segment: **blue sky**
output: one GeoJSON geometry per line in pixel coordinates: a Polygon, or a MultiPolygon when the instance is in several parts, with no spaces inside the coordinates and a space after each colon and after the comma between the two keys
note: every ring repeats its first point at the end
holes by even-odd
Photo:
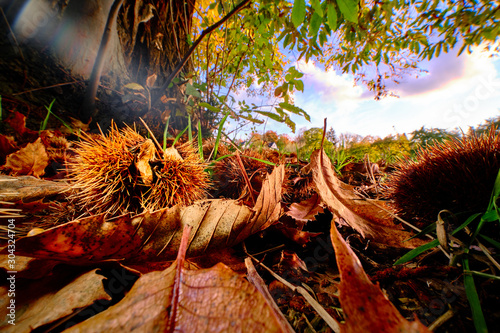
{"type": "MultiPolygon", "coordinates": [[[[466,131],[471,126],[476,126],[486,119],[500,115],[500,59],[489,57],[490,55],[477,49],[471,55],[465,52],[458,58],[455,52],[441,54],[440,57],[420,63],[420,67],[429,71],[419,78],[405,77],[399,85],[388,85],[400,98],[388,97],[379,101],[373,100],[373,94],[363,86],[354,84],[353,76],[339,74],[332,70],[327,72],[312,62],[307,63],[300,61],[294,65],[304,73],[304,92],[296,92],[294,96],[295,104],[305,110],[311,117],[311,122],[296,116],[291,117],[297,125],[296,135],[302,129],[323,126],[323,119],[328,117],[328,128],[333,127],[336,133],[351,133],[384,137],[391,134],[402,133],[409,133],[424,126],[428,128],[434,127],[448,129],[460,128],[466,131]]],[[[270,130],[295,136],[286,125],[269,120],[265,126],[258,128],[259,132],[270,130]]]]}

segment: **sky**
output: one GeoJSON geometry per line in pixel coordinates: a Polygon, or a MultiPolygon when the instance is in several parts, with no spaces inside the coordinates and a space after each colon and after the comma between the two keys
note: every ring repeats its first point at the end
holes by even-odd
{"type": "Polygon", "coordinates": [[[362,85],[355,85],[354,78],[350,75],[337,73],[333,70],[326,71],[312,62],[306,63],[302,61],[293,64],[303,73],[304,91],[294,93],[295,104],[305,110],[312,118],[308,123],[304,118],[293,115],[292,119],[297,125],[295,134],[285,125],[270,120],[257,131],[275,130],[278,134],[285,133],[293,137],[303,129],[315,127],[323,127],[323,119],[328,118],[328,128],[333,127],[337,135],[344,133],[352,133],[364,136],[370,135],[384,137],[398,133],[409,133],[422,128],[439,128],[451,130],[458,128],[467,131],[470,126],[476,126],[489,118],[500,116],[500,59],[492,57],[476,48],[470,55],[465,51],[459,58],[454,50],[449,53],[442,53],[439,57],[420,63],[419,67],[429,72],[418,78],[411,76],[405,77],[400,84],[388,84],[389,88],[397,94],[400,98],[388,97],[378,101],[374,100],[374,94],[362,85]]]}

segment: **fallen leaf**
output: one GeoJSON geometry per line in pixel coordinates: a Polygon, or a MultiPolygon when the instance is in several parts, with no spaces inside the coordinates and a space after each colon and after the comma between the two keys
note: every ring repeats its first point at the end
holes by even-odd
{"type": "Polygon", "coordinates": [[[59,194],[68,189],[68,184],[61,182],[56,182],[43,180],[30,176],[25,176],[13,177],[0,175],[0,200],[10,202],[20,202],[18,201],[29,202],[59,194]]]}
{"type": "Polygon", "coordinates": [[[65,283],[66,278],[59,275],[49,277],[23,287],[17,279],[16,284],[15,298],[8,297],[9,288],[5,286],[0,288],[0,317],[9,319],[7,306],[11,299],[15,299],[16,312],[15,315],[15,325],[11,325],[6,321],[2,322],[0,328],[1,332],[13,332],[17,333],[30,332],[38,327],[52,323],[57,320],[72,314],[75,310],[89,306],[98,300],[111,300],[111,298],[105,291],[102,282],[104,276],[96,274],[97,268],[91,271],[83,274],[71,281],[61,288],[65,283]]]}
{"type": "Polygon", "coordinates": [[[251,221],[246,226],[238,235],[235,244],[241,242],[250,235],[265,229],[276,222],[279,218],[281,213],[281,190],[285,172],[284,165],[277,166],[263,183],[259,196],[257,198],[254,208],[255,214],[251,221]]]}
{"type": "Polygon", "coordinates": [[[276,314],[256,288],[243,278],[222,264],[218,264],[210,269],[194,270],[187,270],[183,264],[184,255],[181,250],[187,247],[186,241],[184,241],[176,261],[166,270],[159,272],[151,272],[140,277],[122,301],[97,315],[68,329],[65,333],[76,332],[128,332],[132,331],[141,332],[236,332],[240,331],[253,332],[284,332],[276,314]]]}
{"type": "Polygon", "coordinates": [[[406,320],[386,297],[382,292],[379,286],[372,283],[363,268],[359,260],[355,254],[338,232],[334,221],[331,222],[331,235],[332,243],[334,247],[337,264],[340,272],[341,281],[339,287],[340,294],[339,298],[345,318],[345,323],[341,327],[341,332],[345,333],[372,332],[403,332],[407,333],[430,332],[420,321],[416,320],[412,322],[406,320]]]}
{"type": "Polygon", "coordinates": [[[64,125],[60,126],[59,130],[61,133],[70,134],[75,134],[88,131],[90,122],[91,122],[91,118],[88,123],[84,123],[80,120],[75,118],[69,117],[70,123],[69,128],[64,125]]]}
{"type": "Polygon", "coordinates": [[[300,222],[308,222],[314,220],[316,215],[323,212],[323,207],[321,206],[322,202],[320,197],[315,193],[312,197],[299,203],[292,203],[289,208],[289,209],[285,214],[289,216],[300,222]]]}
{"type": "Polygon", "coordinates": [[[26,147],[22,148],[18,151],[7,156],[5,166],[3,167],[11,169],[14,175],[31,175],[38,177],[45,173],[45,168],[48,164],[49,158],[40,138],[39,138],[33,143],[28,143],[26,147]]]}
{"type": "Polygon", "coordinates": [[[294,331],[290,324],[286,319],[276,304],[273,298],[270,293],[268,288],[256,270],[254,266],[251,258],[247,257],[245,260],[245,264],[247,268],[247,277],[249,281],[253,284],[264,298],[269,307],[271,308],[281,327],[283,332],[294,332],[294,331]]]}
{"type": "Polygon", "coordinates": [[[38,138],[38,132],[32,130],[26,127],[26,116],[21,113],[17,111],[14,111],[13,116],[5,120],[5,122],[11,126],[11,127],[19,136],[20,137],[24,139],[28,139],[29,141],[34,140],[37,136],[38,138]]]}
{"type": "Polygon", "coordinates": [[[281,224],[277,226],[277,229],[281,232],[288,238],[300,245],[304,245],[310,242],[311,238],[313,238],[322,234],[321,232],[312,232],[300,230],[299,231],[297,227],[289,227],[285,225],[281,224]]]}
{"type": "Polygon", "coordinates": [[[336,176],[331,164],[330,160],[323,150],[315,150],[311,156],[311,167],[313,174],[313,180],[320,196],[322,200],[333,213],[344,220],[350,226],[364,236],[376,242],[396,247],[413,248],[418,247],[426,242],[416,238],[406,241],[413,235],[406,231],[400,226],[394,224],[392,216],[387,212],[356,194],[353,187],[340,181],[336,176]]]}
{"type": "Polygon", "coordinates": [[[207,252],[234,246],[252,234],[264,229],[278,220],[281,209],[279,202],[281,195],[281,182],[283,178],[283,167],[278,167],[264,183],[256,204],[253,209],[235,200],[227,200],[223,199],[198,201],[188,207],[179,205],[153,212],[146,212],[133,217],[128,214],[106,220],[106,214],[95,215],[60,225],[33,236],[21,238],[16,241],[16,254],[21,255],[81,263],[113,259],[125,259],[129,262],[158,261],[173,260],[179,247],[183,227],[188,224],[194,230],[189,241],[188,256],[198,256],[207,252]]]}
{"type": "Polygon", "coordinates": [[[18,150],[17,146],[13,138],[13,137],[8,136],[1,134],[0,135],[0,164],[4,165],[6,157],[6,156],[18,150]]]}
{"type": "Polygon", "coordinates": [[[21,238],[16,241],[16,253],[41,258],[51,258],[64,261],[81,262],[98,261],[112,259],[126,259],[132,262],[140,262],[146,260],[161,261],[174,259],[178,249],[183,225],[191,225],[195,230],[190,241],[189,255],[198,255],[207,250],[228,244],[230,247],[234,238],[230,235],[236,230],[243,228],[253,214],[251,209],[233,200],[204,200],[187,207],[179,205],[154,212],[147,212],[133,217],[128,214],[106,220],[106,214],[101,214],[66,223],[34,236],[21,238]]]}

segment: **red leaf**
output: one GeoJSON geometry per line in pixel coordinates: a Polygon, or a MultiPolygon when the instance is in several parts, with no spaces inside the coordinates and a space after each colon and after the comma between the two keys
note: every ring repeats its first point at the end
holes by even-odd
{"type": "Polygon", "coordinates": [[[19,136],[25,138],[29,137],[30,141],[38,136],[38,133],[26,127],[26,116],[25,116],[17,111],[14,111],[14,116],[4,121],[8,124],[16,131],[19,136]]]}
{"type": "Polygon", "coordinates": [[[360,262],[355,254],[338,232],[334,222],[332,220],[331,229],[331,237],[341,278],[341,282],[339,286],[341,304],[347,322],[342,326],[341,332],[345,333],[372,332],[404,332],[408,333],[417,332],[431,332],[418,320],[411,322],[407,321],[398,311],[394,306],[385,296],[378,285],[374,285],[364,271],[360,262]]]}
{"type": "Polygon", "coordinates": [[[293,203],[289,206],[289,211],[285,214],[291,217],[298,221],[302,222],[306,222],[310,221],[315,220],[315,215],[323,212],[323,208],[321,206],[321,198],[315,193],[312,197],[306,200],[299,203],[293,203]]]}

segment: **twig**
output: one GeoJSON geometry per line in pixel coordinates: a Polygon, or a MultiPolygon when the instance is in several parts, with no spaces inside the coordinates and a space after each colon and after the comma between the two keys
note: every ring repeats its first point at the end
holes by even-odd
{"type": "Polygon", "coordinates": [[[248,280],[252,283],[261,294],[264,298],[269,307],[271,308],[275,315],[275,317],[279,322],[282,329],[286,332],[290,333],[294,332],[294,331],[289,322],[285,318],[280,310],[276,304],[267,287],[262,279],[256,270],[251,260],[248,256],[245,260],[245,265],[247,269],[247,276],[248,280]]]}
{"type": "Polygon", "coordinates": [[[16,93],[12,94],[14,96],[20,95],[40,90],[48,89],[72,84],[79,83],[83,82],[85,80],[77,80],[70,82],[60,83],[49,86],[32,89],[16,93]]]}
{"type": "Polygon", "coordinates": [[[428,328],[431,331],[433,331],[450,319],[455,315],[453,314],[455,314],[453,310],[450,309],[442,315],[431,324],[428,328]]]}
{"type": "Polygon", "coordinates": [[[495,267],[500,270],[500,264],[491,256],[491,252],[480,242],[476,238],[476,241],[478,244],[480,248],[484,253],[488,259],[492,262],[495,267]]]}
{"type": "Polygon", "coordinates": [[[273,277],[285,285],[293,291],[300,293],[309,303],[328,325],[335,333],[339,333],[341,331],[339,322],[332,317],[330,315],[308,292],[305,288],[298,286],[293,285],[274,272],[269,268],[260,262],[255,258],[247,253],[249,256],[251,258],[270,273],[273,277]]]}
{"type": "Polygon", "coordinates": [[[236,159],[239,165],[243,176],[245,180],[247,186],[249,190],[251,199],[253,204],[255,205],[255,201],[253,193],[253,189],[252,187],[245,168],[241,159],[240,155],[238,151],[237,150],[235,154],[236,158],[236,159]]]}
{"type": "Polygon", "coordinates": [[[163,148],[159,143],[154,135],[154,134],[150,129],[144,120],[141,117],[139,118],[150,134],[153,140],[156,144],[158,146],[159,150],[163,152],[163,148]]]}

